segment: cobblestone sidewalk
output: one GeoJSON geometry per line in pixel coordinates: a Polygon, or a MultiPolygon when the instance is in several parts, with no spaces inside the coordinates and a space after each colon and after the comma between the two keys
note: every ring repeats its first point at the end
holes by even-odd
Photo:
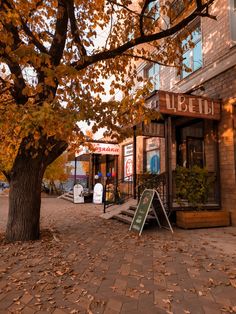
{"type": "MultiPolygon", "coordinates": [[[[138,237],[135,233],[128,231],[128,226],[112,220],[104,220],[98,216],[102,213],[102,206],[87,204],[75,205],[62,200],[48,198],[42,200],[42,217],[41,221],[42,237],[40,241],[25,243],[5,244],[2,234],[0,242],[0,314],[7,313],[52,313],[56,314],[71,313],[137,314],[186,313],[201,314],[236,313],[236,227],[195,230],[188,231],[175,228],[174,236],[168,230],[161,230],[154,226],[148,229],[144,229],[142,236],[138,237]]],[[[6,222],[8,198],[0,197],[0,233],[4,231],[6,222]]]]}

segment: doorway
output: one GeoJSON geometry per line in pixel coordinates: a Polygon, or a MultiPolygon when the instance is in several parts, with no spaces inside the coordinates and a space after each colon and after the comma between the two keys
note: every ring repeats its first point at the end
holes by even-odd
{"type": "Polygon", "coordinates": [[[202,121],[200,123],[199,121],[187,125],[177,126],[176,129],[177,156],[177,164],[180,166],[190,168],[196,165],[202,168],[205,166],[204,149],[204,125],[202,121]]]}

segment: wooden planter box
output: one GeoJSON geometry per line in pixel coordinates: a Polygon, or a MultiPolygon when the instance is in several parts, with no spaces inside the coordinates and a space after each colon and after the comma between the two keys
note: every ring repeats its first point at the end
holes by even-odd
{"type": "Polygon", "coordinates": [[[230,213],[226,211],[216,210],[190,211],[186,211],[182,210],[184,211],[177,211],[176,214],[176,219],[177,226],[185,229],[198,228],[218,227],[229,226],[230,224],[230,213]]]}

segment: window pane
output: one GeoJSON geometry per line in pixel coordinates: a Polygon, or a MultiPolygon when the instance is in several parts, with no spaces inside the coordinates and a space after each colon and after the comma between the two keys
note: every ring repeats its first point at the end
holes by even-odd
{"type": "Polygon", "coordinates": [[[147,160],[146,167],[147,172],[154,173],[160,173],[160,154],[159,150],[154,150],[146,153],[147,160]]]}
{"type": "Polygon", "coordinates": [[[171,17],[172,21],[177,17],[183,12],[185,8],[184,1],[182,0],[175,0],[171,5],[171,17]]]}
{"type": "Polygon", "coordinates": [[[192,31],[191,35],[187,36],[182,42],[182,47],[183,47],[185,51],[183,55],[184,60],[183,61],[183,65],[185,65],[193,71],[189,72],[183,67],[182,73],[181,77],[184,78],[186,77],[194,71],[202,67],[202,53],[201,34],[201,30],[200,26],[198,26],[192,31]],[[190,48],[188,44],[189,39],[190,40],[195,44],[195,46],[190,48]],[[185,50],[188,49],[187,51],[185,50]]]}
{"type": "Polygon", "coordinates": [[[202,51],[201,42],[198,42],[195,46],[193,50],[193,69],[194,71],[200,68],[201,66],[202,68],[202,51]]]}
{"type": "Polygon", "coordinates": [[[154,20],[156,20],[160,17],[159,4],[159,0],[155,1],[154,1],[150,3],[149,3],[147,8],[148,14],[151,10],[152,12],[152,14],[151,15],[154,20]]]}
{"type": "MultiPolygon", "coordinates": [[[[190,51],[187,51],[183,56],[184,60],[183,61],[183,65],[185,65],[189,68],[191,69],[190,56],[190,51]]],[[[182,77],[183,78],[184,78],[190,74],[192,72],[187,72],[183,66],[182,77]]]]}
{"type": "Polygon", "coordinates": [[[157,64],[152,65],[148,70],[147,68],[146,77],[150,80],[153,85],[153,89],[151,90],[155,90],[159,89],[159,83],[160,85],[159,78],[159,65],[157,64]]]}
{"type": "Polygon", "coordinates": [[[196,43],[197,41],[201,40],[201,31],[200,27],[198,27],[192,32],[191,37],[192,37],[192,41],[196,43]]]}

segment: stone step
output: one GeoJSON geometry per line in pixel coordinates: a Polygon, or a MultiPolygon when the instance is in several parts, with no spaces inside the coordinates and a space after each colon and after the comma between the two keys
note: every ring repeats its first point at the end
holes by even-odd
{"type": "Polygon", "coordinates": [[[120,221],[127,224],[131,224],[132,220],[132,217],[125,215],[121,213],[120,214],[114,215],[112,218],[120,221]]]}
{"type": "Polygon", "coordinates": [[[72,196],[68,195],[63,195],[59,198],[73,202],[74,200],[73,194],[72,196]]]}
{"type": "Polygon", "coordinates": [[[128,215],[126,216],[133,217],[135,212],[135,211],[128,209],[124,209],[120,212],[124,215],[128,215]]]}
{"type": "Polygon", "coordinates": [[[129,205],[129,210],[136,211],[137,207],[138,206],[132,205],[130,207],[129,205]]]}

